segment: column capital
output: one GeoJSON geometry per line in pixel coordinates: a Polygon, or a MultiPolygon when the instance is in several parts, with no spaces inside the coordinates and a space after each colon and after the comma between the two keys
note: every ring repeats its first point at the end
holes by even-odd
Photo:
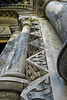
{"type": "Polygon", "coordinates": [[[28,25],[31,27],[31,21],[27,20],[26,20],[24,21],[23,22],[23,26],[28,25]]]}

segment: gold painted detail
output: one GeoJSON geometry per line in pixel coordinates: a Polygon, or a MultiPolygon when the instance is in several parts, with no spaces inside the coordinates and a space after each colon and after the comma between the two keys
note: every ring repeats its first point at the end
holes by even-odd
{"type": "Polygon", "coordinates": [[[2,39],[4,40],[0,40],[0,43],[7,43],[8,42],[7,38],[6,40],[2,39]]]}

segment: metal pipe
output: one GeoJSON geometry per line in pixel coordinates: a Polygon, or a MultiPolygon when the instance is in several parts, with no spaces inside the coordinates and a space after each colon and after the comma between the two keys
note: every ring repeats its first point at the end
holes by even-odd
{"type": "Polygon", "coordinates": [[[67,3],[55,1],[52,1],[48,3],[45,9],[45,13],[47,17],[50,21],[58,33],[64,42],[65,41],[67,40],[67,3]]]}
{"type": "MultiPolygon", "coordinates": [[[[45,13],[47,17],[50,21],[58,33],[59,35],[65,43],[64,44],[58,56],[57,63],[57,68],[58,72],[63,79],[67,81],[67,3],[55,1],[52,1],[48,3],[45,8],[45,13]]],[[[66,0],[61,0],[64,1],[66,0]]]]}

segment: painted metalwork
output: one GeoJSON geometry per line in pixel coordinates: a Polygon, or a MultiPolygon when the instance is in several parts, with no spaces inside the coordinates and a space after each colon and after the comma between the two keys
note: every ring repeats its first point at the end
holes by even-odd
{"type": "Polygon", "coordinates": [[[62,2],[55,1],[51,1],[51,3],[50,1],[46,7],[45,12],[45,13],[48,18],[58,33],[62,39],[63,41],[67,40],[67,16],[66,18],[67,14],[67,8],[66,3],[62,2]]]}

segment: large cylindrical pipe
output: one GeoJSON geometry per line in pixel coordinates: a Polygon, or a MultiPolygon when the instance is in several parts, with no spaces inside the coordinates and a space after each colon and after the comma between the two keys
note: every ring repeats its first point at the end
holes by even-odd
{"type": "Polygon", "coordinates": [[[50,1],[52,2],[49,2],[45,8],[45,13],[48,18],[58,33],[59,35],[65,43],[64,44],[59,54],[57,61],[57,68],[58,72],[62,78],[66,80],[67,82],[67,3],[55,1],[50,1]]]}
{"type": "Polygon", "coordinates": [[[62,39],[64,41],[66,41],[67,39],[67,3],[55,1],[52,1],[48,3],[45,9],[45,13],[48,18],[55,28],[62,39]]]}

